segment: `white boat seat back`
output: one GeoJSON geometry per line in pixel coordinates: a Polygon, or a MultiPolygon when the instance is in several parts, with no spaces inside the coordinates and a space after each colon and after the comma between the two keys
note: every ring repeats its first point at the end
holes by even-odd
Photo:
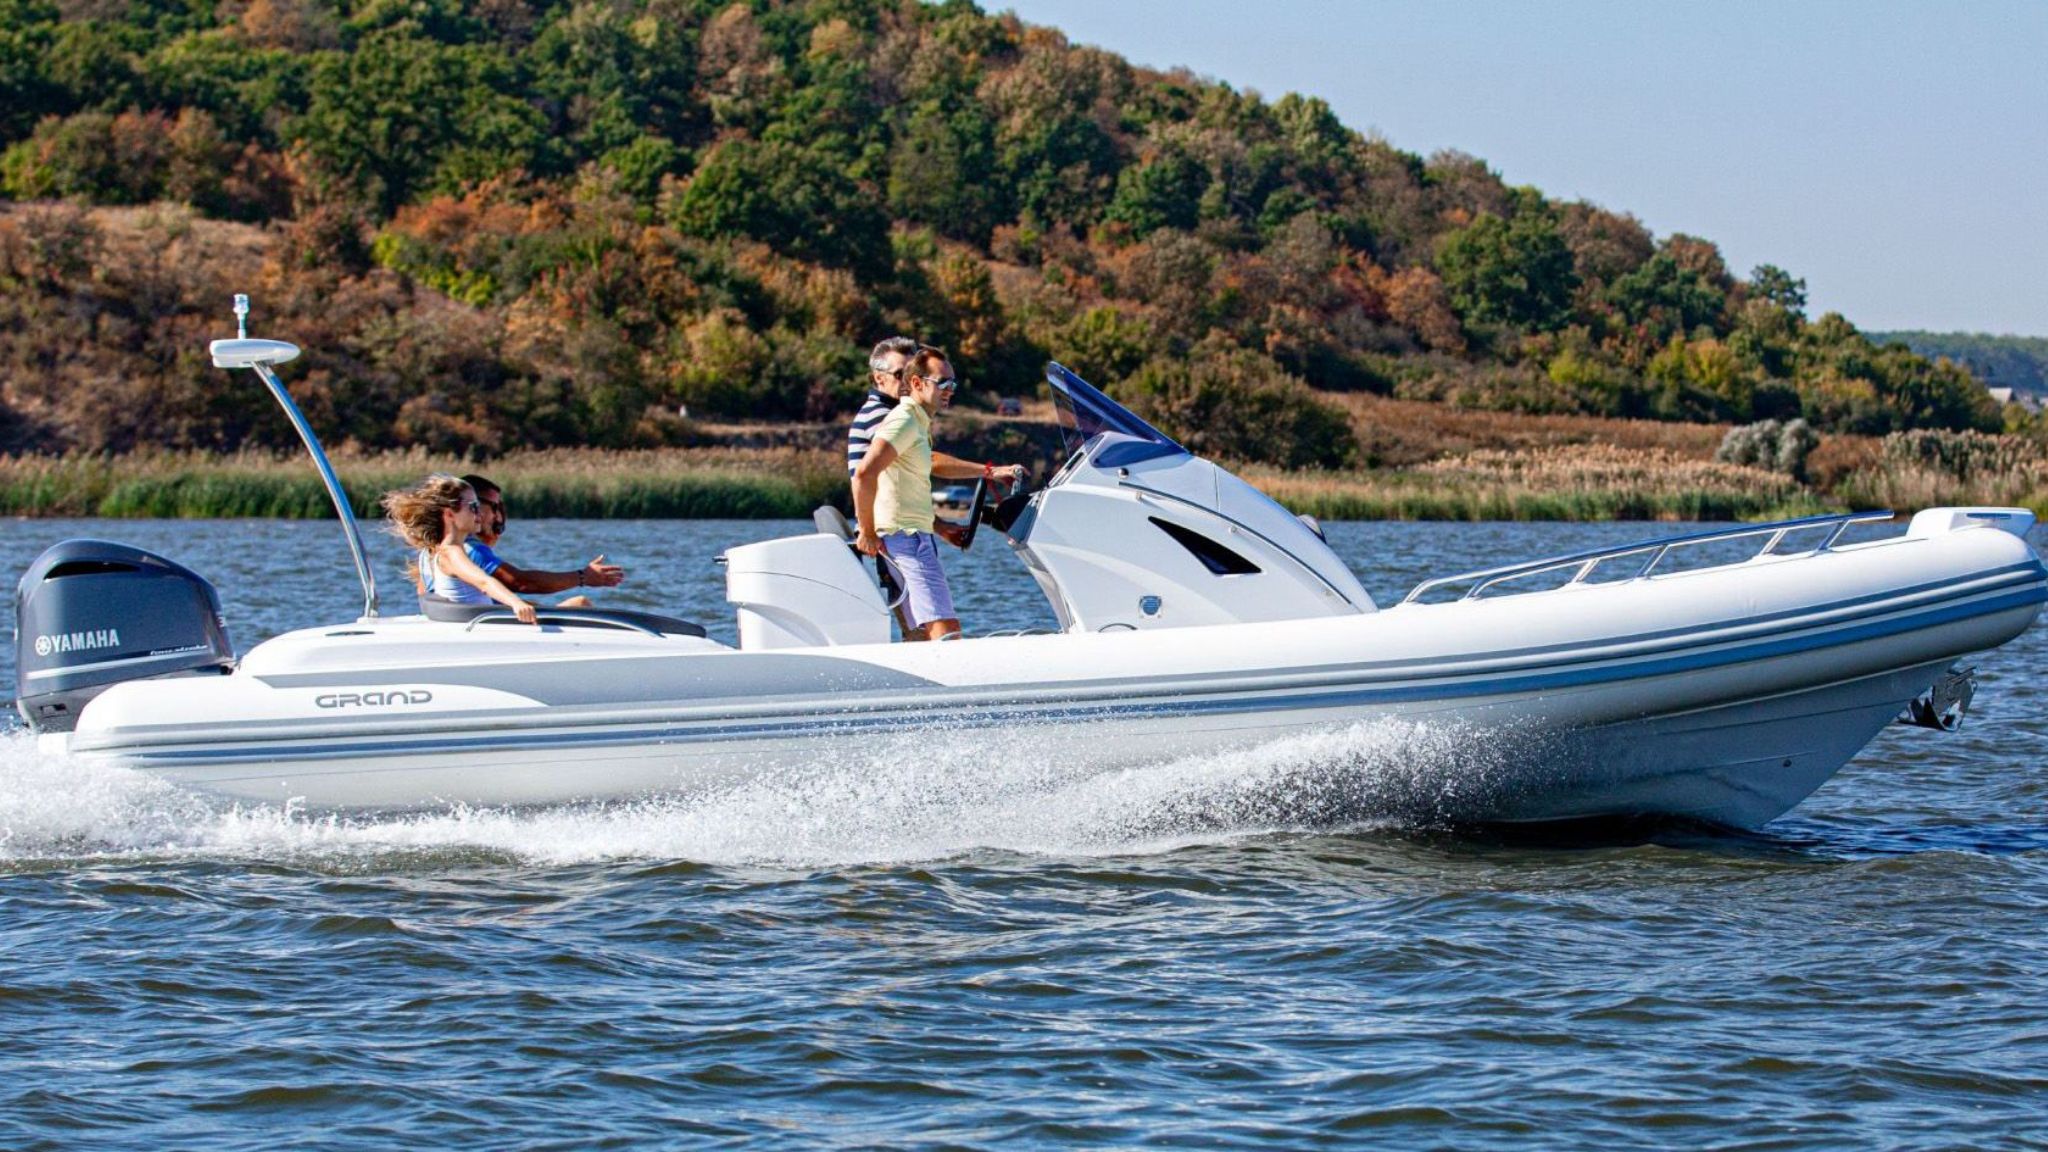
{"type": "Polygon", "coordinates": [[[727,568],[727,597],[737,610],[740,647],[744,650],[887,643],[891,634],[891,613],[866,565],[844,537],[824,532],[772,540],[731,548],[720,558],[727,568]]]}

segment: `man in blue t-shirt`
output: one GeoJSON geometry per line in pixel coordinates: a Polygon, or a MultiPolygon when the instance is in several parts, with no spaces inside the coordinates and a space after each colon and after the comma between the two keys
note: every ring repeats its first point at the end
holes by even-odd
{"type": "MultiPolygon", "coordinates": [[[[522,595],[543,595],[577,588],[614,587],[624,580],[624,572],[620,566],[606,563],[602,553],[581,569],[569,571],[526,570],[513,566],[496,555],[494,547],[506,528],[507,516],[502,491],[495,483],[479,475],[469,475],[462,478],[474,491],[481,506],[480,524],[478,534],[465,541],[465,549],[471,558],[486,574],[494,576],[508,588],[522,595]]],[[[588,597],[578,594],[560,602],[557,607],[577,608],[591,606],[588,597]]]]}

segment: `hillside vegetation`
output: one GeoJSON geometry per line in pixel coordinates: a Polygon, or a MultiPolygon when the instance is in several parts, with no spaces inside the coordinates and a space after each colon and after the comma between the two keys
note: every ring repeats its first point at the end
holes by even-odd
{"type": "Polygon", "coordinates": [[[1924,358],[1948,358],[1972,372],[1988,386],[2007,387],[2037,394],[2048,393],[2048,338],[1974,333],[1945,333],[1914,330],[1869,334],[1874,343],[1902,343],[1924,358]]]}
{"type": "Polygon", "coordinates": [[[558,446],[667,447],[692,441],[691,416],[827,421],[856,404],[867,344],[898,330],[950,348],[972,404],[1035,390],[1040,361],[1064,361],[1202,450],[1283,468],[1370,465],[1376,446],[1337,392],[1512,412],[1715,422],[1800,419],[1825,432],[1998,429],[2001,417],[1965,370],[1868,341],[1840,315],[1806,316],[1803,282],[1775,266],[1736,273],[1707,238],[1653,235],[1630,215],[1506,184],[1478,157],[1418,156],[1349,129],[1311,95],[1266,99],[1181,72],[1155,72],[965,2],[646,0],[0,0],[0,223],[0,446],[19,451],[234,450],[290,444],[283,420],[229,388],[203,358],[204,339],[225,333],[233,291],[256,296],[256,330],[306,347],[290,381],[322,435],[357,448],[484,454],[558,446]]]}

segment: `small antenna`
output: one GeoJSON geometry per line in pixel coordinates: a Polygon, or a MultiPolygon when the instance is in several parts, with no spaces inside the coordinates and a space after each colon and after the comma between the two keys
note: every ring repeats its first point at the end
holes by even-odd
{"type": "Polygon", "coordinates": [[[235,294],[234,299],[233,309],[237,317],[238,333],[238,338],[246,338],[246,319],[250,309],[248,296],[244,294],[235,294]]]}

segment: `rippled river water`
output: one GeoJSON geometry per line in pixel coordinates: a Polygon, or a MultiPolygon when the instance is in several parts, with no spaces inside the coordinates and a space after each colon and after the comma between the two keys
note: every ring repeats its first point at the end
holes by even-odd
{"type": "MultiPolygon", "coordinates": [[[[215,807],[129,773],[88,773],[0,738],[0,1148],[134,1148],[1225,1146],[1980,1148],[2048,1146],[2048,698],[2040,627],[1983,661],[1976,710],[1959,735],[1894,728],[1796,811],[1754,836],[1663,830],[1586,842],[1508,840],[1394,823],[1304,828],[1273,812],[1235,824],[1206,801],[1280,779],[1311,750],[1295,744],[1084,780],[1047,777],[1028,747],[974,744],[935,729],[914,758],[853,757],[806,778],[708,797],[592,810],[448,812],[354,822],[215,807]]],[[[290,627],[352,617],[360,600],[331,523],[0,523],[6,572],[69,535],[109,536],[171,554],[218,584],[238,648],[290,627]]],[[[607,602],[694,617],[731,639],[716,552],[792,524],[515,522],[504,551],[534,566],[569,567],[601,549],[631,572],[607,602]]],[[[1331,539],[1382,601],[1425,576],[1658,533],[1641,525],[1338,525],[1331,539]]],[[[970,630],[1049,624],[1043,601],[993,537],[952,569],[970,630]]],[[[1329,737],[1360,764],[1401,760],[1403,735],[1362,729],[1329,737]]],[[[400,603],[397,546],[376,540],[389,604],[400,603]]]]}

